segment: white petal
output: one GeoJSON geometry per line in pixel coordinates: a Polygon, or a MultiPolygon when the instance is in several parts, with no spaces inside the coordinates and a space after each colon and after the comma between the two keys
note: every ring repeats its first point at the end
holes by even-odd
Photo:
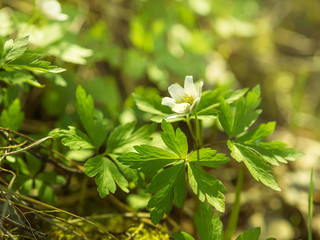
{"type": "Polygon", "coordinates": [[[176,104],[172,107],[172,111],[176,112],[177,113],[181,113],[188,114],[190,113],[190,109],[191,105],[188,103],[178,103],[180,104],[176,104]]]}
{"type": "MultiPolygon", "coordinates": [[[[199,85],[198,92],[198,97],[202,98],[201,97],[203,84],[203,81],[201,81],[199,85]]],[[[199,99],[199,101],[200,101],[200,100],[199,99]]]]}
{"type": "Polygon", "coordinates": [[[61,13],[55,16],[57,17],[55,19],[60,21],[64,21],[68,19],[68,15],[61,13]]]}
{"type": "Polygon", "coordinates": [[[162,100],[161,104],[164,105],[168,106],[172,108],[176,103],[176,100],[172,98],[166,97],[165,96],[162,100]]]}
{"type": "Polygon", "coordinates": [[[175,114],[171,114],[164,117],[166,119],[170,119],[175,118],[182,117],[188,114],[183,114],[173,113],[175,114]]]}
{"type": "Polygon", "coordinates": [[[190,112],[193,112],[195,110],[199,103],[201,98],[199,97],[195,99],[190,109],[190,112]]]}
{"type": "Polygon", "coordinates": [[[175,84],[171,85],[168,89],[169,93],[171,96],[173,98],[177,100],[180,100],[185,93],[184,89],[181,86],[175,84]]]}
{"type": "Polygon", "coordinates": [[[193,77],[191,76],[186,76],[184,83],[184,89],[185,91],[188,95],[194,97],[192,98],[196,98],[197,97],[197,93],[196,88],[193,82],[193,77]]]}

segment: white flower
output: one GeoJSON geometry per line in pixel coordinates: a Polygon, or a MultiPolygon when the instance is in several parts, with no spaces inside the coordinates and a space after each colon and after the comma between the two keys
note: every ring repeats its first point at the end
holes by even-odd
{"type": "Polygon", "coordinates": [[[200,101],[201,97],[203,82],[201,81],[199,85],[198,92],[195,85],[193,82],[193,80],[192,76],[186,76],[184,84],[184,88],[176,84],[171,85],[168,89],[169,93],[171,96],[171,98],[167,97],[164,97],[161,104],[164,105],[171,107],[175,114],[172,114],[165,117],[167,118],[172,118],[189,115],[190,114],[195,110],[197,106],[200,101]]]}
{"type": "Polygon", "coordinates": [[[68,19],[68,15],[61,13],[61,6],[59,2],[55,0],[36,0],[36,5],[39,10],[48,18],[54,20],[63,21],[68,19]]]}

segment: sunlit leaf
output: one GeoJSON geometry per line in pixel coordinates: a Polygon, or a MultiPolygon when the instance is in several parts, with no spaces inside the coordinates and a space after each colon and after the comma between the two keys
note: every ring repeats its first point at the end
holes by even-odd
{"type": "Polygon", "coordinates": [[[98,187],[97,189],[101,198],[105,197],[107,195],[111,192],[111,193],[115,193],[117,184],[124,192],[129,192],[128,188],[128,183],[121,173],[116,165],[109,159],[100,155],[94,157],[89,159],[84,165],[85,169],[85,173],[90,177],[95,177],[95,181],[98,187]]]}

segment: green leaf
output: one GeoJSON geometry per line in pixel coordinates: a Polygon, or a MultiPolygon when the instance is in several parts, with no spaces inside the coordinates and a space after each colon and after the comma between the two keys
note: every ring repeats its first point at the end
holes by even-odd
{"type": "Polygon", "coordinates": [[[106,118],[105,120],[100,112],[96,111],[94,107],[94,103],[91,95],[87,95],[84,89],[80,86],[78,86],[76,94],[77,102],[76,104],[77,108],[77,112],[83,125],[94,145],[97,149],[101,146],[105,139],[108,132],[106,118]]]}
{"type": "Polygon", "coordinates": [[[159,94],[159,92],[155,89],[150,89],[152,88],[147,89],[141,88],[137,88],[133,96],[136,104],[139,109],[145,112],[157,115],[161,116],[160,117],[159,119],[163,119],[164,116],[168,115],[173,113],[170,107],[162,105],[161,104],[162,99],[159,94]]]}
{"type": "Polygon", "coordinates": [[[287,161],[292,161],[302,156],[303,154],[292,149],[286,147],[286,144],[280,141],[264,142],[260,140],[264,139],[273,133],[276,123],[274,122],[270,122],[266,124],[261,124],[256,128],[240,137],[236,141],[246,146],[269,163],[277,166],[281,163],[287,163],[287,161]]]}
{"type": "Polygon", "coordinates": [[[25,154],[26,154],[27,165],[31,176],[35,176],[36,173],[40,170],[41,166],[41,161],[37,158],[28,152],[26,150],[25,154]]]}
{"type": "Polygon", "coordinates": [[[56,199],[56,197],[52,188],[46,184],[40,179],[35,178],[37,179],[34,180],[35,186],[35,187],[38,191],[38,195],[41,201],[42,201],[48,204],[53,205],[56,199]]]}
{"type": "Polygon", "coordinates": [[[256,145],[247,145],[248,147],[258,154],[258,155],[271,164],[278,166],[280,162],[286,164],[288,160],[289,161],[293,161],[303,156],[303,153],[295,151],[294,149],[286,147],[286,144],[280,141],[274,141],[270,142],[260,142],[256,145]]]}
{"type": "Polygon", "coordinates": [[[228,141],[228,146],[231,151],[231,154],[233,158],[239,162],[244,162],[249,171],[254,178],[258,181],[260,181],[265,185],[275,190],[280,191],[280,189],[278,185],[273,177],[269,172],[272,172],[272,168],[266,163],[266,161],[257,155],[249,149],[246,146],[239,143],[228,141]]]}
{"type": "Polygon", "coordinates": [[[101,198],[102,198],[109,194],[110,192],[113,193],[116,191],[116,184],[125,192],[129,192],[128,188],[128,183],[127,181],[120,172],[116,165],[109,159],[99,155],[89,159],[84,165],[85,169],[85,173],[90,177],[95,177],[95,181],[98,187],[97,189],[101,198]]]}
{"type": "Polygon", "coordinates": [[[260,124],[258,127],[251,131],[243,135],[239,138],[238,137],[237,141],[242,142],[247,144],[259,142],[260,140],[264,139],[272,134],[275,128],[276,124],[276,122],[270,122],[266,124],[260,124]]]}
{"type": "Polygon", "coordinates": [[[212,208],[205,203],[201,203],[199,206],[199,213],[195,213],[194,218],[194,219],[198,233],[199,233],[200,239],[221,240],[223,239],[223,226],[222,222],[221,222],[218,214],[213,214],[212,208]]]}
{"type": "Polygon", "coordinates": [[[187,233],[182,231],[183,232],[179,232],[173,233],[173,238],[174,236],[175,240],[194,240],[194,238],[187,233]]]}
{"type": "Polygon", "coordinates": [[[220,181],[209,174],[199,167],[191,163],[188,166],[188,174],[189,182],[193,191],[198,197],[201,202],[203,202],[206,200],[219,211],[223,212],[225,210],[225,206],[224,202],[225,198],[222,192],[226,191],[223,185],[220,181]]]}
{"type": "Polygon", "coordinates": [[[147,191],[151,193],[157,193],[153,196],[152,196],[148,203],[147,208],[151,210],[151,218],[153,223],[157,224],[163,216],[164,212],[169,212],[172,207],[172,201],[174,197],[177,206],[181,208],[183,204],[186,197],[185,169],[185,165],[182,161],[182,163],[175,165],[164,170],[160,172],[153,178],[151,183],[147,186],[147,191]]]}
{"type": "Polygon", "coordinates": [[[260,87],[256,86],[253,90],[247,93],[246,97],[242,97],[238,99],[235,103],[236,108],[234,114],[232,114],[232,110],[230,105],[225,101],[221,99],[220,105],[219,120],[223,128],[230,138],[237,136],[242,133],[246,131],[256,120],[260,114],[262,110],[255,110],[259,105],[261,100],[260,95],[260,87]]]}
{"type": "Polygon", "coordinates": [[[232,135],[233,124],[233,120],[232,111],[230,105],[226,103],[224,99],[222,99],[220,103],[220,110],[221,110],[219,114],[219,120],[223,128],[229,137],[230,136],[232,135]]]}
{"type": "Polygon", "coordinates": [[[187,139],[185,135],[180,129],[181,128],[177,128],[176,133],[174,130],[171,124],[163,120],[161,125],[163,132],[161,132],[161,137],[163,141],[168,147],[171,150],[175,153],[182,158],[185,158],[188,152],[188,146],[187,139]]]}
{"type": "Polygon", "coordinates": [[[5,128],[8,128],[14,131],[15,131],[19,130],[24,118],[24,114],[25,113],[21,112],[20,101],[17,97],[8,108],[3,110],[1,113],[0,118],[0,125],[5,128]]]}
{"type": "Polygon", "coordinates": [[[21,56],[26,51],[28,43],[29,37],[30,36],[24,36],[26,37],[14,39],[14,41],[11,39],[5,42],[4,47],[4,59],[6,62],[9,61],[13,60],[21,56]]]}
{"type": "Polygon", "coordinates": [[[44,72],[59,73],[65,71],[65,69],[53,65],[52,66],[50,62],[46,61],[39,61],[39,59],[41,55],[36,53],[24,53],[23,55],[16,59],[12,61],[11,61],[3,66],[4,68],[9,69],[7,68],[22,69],[29,70],[29,71],[42,73],[44,72]]]}
{"type": "Polygon", "coordinates": [[[157,172],[158,170],[171,163],[181,160],[182,159],[175,154],[159,148],[147,145],[140,145],[133,148],[138,152],[131,152],[120,155],[121,156],[117,159],[124,164],[128,165],[132,168],[141,168],[140,170],[145,173],[150,174],[157,172]]]}
{"type": "Polygon", "coordinates": [[[1,38],[0,39],[0,67],[1,65],[1,61],[4,55],[4,44],[1,38]]]}
{"type": "Polygon", "coordinates": [[[164,212],[168,212],[171,210],[172,206],[172,201],[173,195],[172,186],[168,185],[162,189],[149,200],[147,208],[150,210],[151,220],[153,224],[156,224],[163,218],[164,212]]]}
{"type": "Polygon", "coordinates": [[[35,177],[39,180],[43,181],[44,183],[53,184],[57,184],[61,185],[66,184],[67,181],[66,180],[62,175],[59,175],[55,172],[41,172],[35,177]]]}
{"type": "Polygon", "coordinates": [[[5,82],[9,85],[11,85],[15,84],[23,87],[23,83],[27,83],[36,87],[44,87],[44,85],[42,85],[36,80],[35,80],[34,76],[26,72],[16,70],[16,71],[11,72],[3,71],[0,72],[0,80],[4,81],[5,82]]]}
{"type": "Polygon", "coordinates": [[[202,94],[201,100],[198,105],[196,109],[197,114],[199,118],[203,118],[203,116],[210,116],[217,115],[218,111],[218,108],[220,104],[221,98],[225,99],[225,102],[229,104],[237,100],[245,94],[248,90],[249,89],[242,89],[235,91],[231,90],[227,91],[221,88],[218,88],[212,91],[207,91],[202,94]]]}
{"type": "Polygon", "coordinates": [[[260,233],[261,231],[259,227],[256,227],[258,228],[251,229],[244,232],[235,239],[237,240],[259,240],[260,233]]]}
{"type": "Polygon", "coordinates": [[[60,129],[58,128],[51,131],[48,135],[53,137],[54,139],[61,138],[62,138],[61,143],[71,149],[77,150],[82,149],[94,149],[94,147],[91,142],[89,138],[82,132],[76,128],[72,126],[67,127],[69,128],[68,130],[60,129]]]}
{"type": "Polygon", "coordinates": [[[247,93],[246,98],[242,97],[238,100],[236,106],[236,110],[234,118],[233,129],[232,133],[230,137],[238,136],[241,132],[242,133],[248,129],[256,120],[260,114],[262,110],[256,110],[256,109],[259,105],[261,101],[260,94],[260,88],[258,84],[253,90],[247,93]]]}
{"type": "Polygon", "coordinates": [[[136,143],[134,144],[145,142],[149,139],[151,134],[155,131],[156,126],[155,124],[145,125],[138,129],[139,130],[134,131],[135,126],[136,126],[135,122],[131,122],[124,125],[121,125],[115,128],[111,133],[107,141],[107,152],[113,152],[117,149],[121,147],[131,145],[129,144],[136,143]]]}
{"type": "Polygon", "coordinates": [[[225,163],[226,163],[231,160],[225,156],[227,155],[221,153],[217,153],[216,151],[209,148],[202,148],[199,150],[194,151],[187,157],[187,161],[195,164],[201,166],[214,167],[218,167],[225,163]],[[199,162],[198,159],[198,151],[199,153],[199,162]]]}

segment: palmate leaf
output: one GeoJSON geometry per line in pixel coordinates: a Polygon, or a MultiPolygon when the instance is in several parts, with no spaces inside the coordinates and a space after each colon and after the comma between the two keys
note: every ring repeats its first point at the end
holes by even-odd
{"type": "Polygon", "coordinates": [[[132,122],[125,124],[117,127],[113,130],[108,138],[107,143],[107,152],[113,152],[116,150],[125,146],[131,145],[133,143],[138,144],[136,143],[141,143],[146,142],[150,139],[150,135],[155,131],[156,126],[155,124],[145,125],[135,131],[134,130],[136,126],[136,122],[132,122]]]}
{"type": "Polygon", "coordinates": [[[220,181],[209,174],[199,167],[191,163],[188,166],[188,177],[190,185],[193,191],[198,197],[201,202],[207,200],[210,205],[214,206],[217,210],[222,212],[225,210],[225,206],[224,202],[225,198],[222,192],[225,192],[226,190],[223,185],[220,181]]]}
{"type": "Polygon", "coordinates": [[[29,37],[30,36],[26,36],[22,38],[18,38],[14,40],[11,39],[5,42],[4,47],[4,52],[3,57],[5,62],[7,62],[15,59],[21,56],[26,51],[28,43],[29,37]]]}
{"type": "Polygon", "coordinates": [[[90,139],[84,133],[72,126],[67,127],[69,128],[68,130],[62,129],[56,129],[52,130],[49,134],[50,137],[51,135],[54,139],[61,138],[62,138],[61,143],[66,146],[73,150],[86,149],[94,149],[94,147],[92,144],[90,139]]]}
{"type": "Polygon", "coordinates": [[[193,152],[187,157],[187,161],[200,166],[213,167],[218,167],[226,163],[230,160],[225,154],[219,153],[218,154],[216,150],[213,150],[209,148],[201,148],[203,149],[197,150],[193,152]],[[199,161],[198,158],[198,152],[199,151],[199,161]]]}
{"type": "Polygon", "coordinates": [[[220,105],[219,120],[223,128],[230,138],[237,136],[242,133],[246,131],[256,120],[260,114],[262,110],[256,109],[259,105],[261,101],[260,94],[260,87],[256,86],[253,90],[247,93],[246,97],[240,97],[235,103],[236,109],[233,115],[231,107],[225,100],[221,99],[220,105]]]}
{"type": "Polygon", "coordinates": [[[231,154],[233,158],[240,162],[244,162],[244,163],[250,172],[253,177],[258,181],[260,181],[265,185],[275,190],[280,191],[280,189],[274,178],[269,172],[271,172],[272,168],[267,164],[265,160],[261,158],[245,146],[239,143],[228,141],[228,146],[231,151],[231,154]]]}
{"type": "Polygon", "coordinates": [[[177,164],[160,172],[153,178],[151,183],[147,186],[147,191],[151,193],[157,193],[149,200],[147,207],[151,212],[151,219],[154,224],[156,224],[162,219],[164,212],[169,212],[172,207],[172,199],[173,197],[178,207],[182,208],[187,192],[185,180],[185,165],[183,161],[181,163],[177,164]]]}
{"type": "Polygon", "coordinates": [[[291,148],[287,148],[285,143],[278,141],[274,141],[268,142],[260,141],[272,134],[275,128],[276,124],[275,122],[270,122],[266,124],[261,124],[256,128],[249,132],[243,135],[235,141],[246,146],[266,161],[271,164],[277,166],[281,163],[287,163],[287,161],[293,161],[303,155],[302,153],[298,152],[291,148]]]}
{"type": "Polygon", "coordinates": [[[163,141],[168,147],[170,149],[176,154],[182,158],[185,158],[188,152],[188,146],[187,139],[185,135],[181,130],[179,127],[175,132],[171,124],[163,120],[161,125],[163,132],[161,132],[161,137],[163,141]]]}
{"type": "Polygon", "coordinates": [[[293,160],[301,155],[299,153],[290,148],[286,148],[285,144],[281,142],[263,142],[262,140],[271,135],[275,127],[275,122],[271,122],[266,124],[261,124],[256,128],[251,131],[247,132],[248,128],[254,123],[262,111],[256,109],[260,103],[260,87],[258,86],[251,91],[247,93],[246,97],[241,97],[234,103],[235,109],[232,109],[231,105],[222,99],[220,105],[219,120],[229,139],[233,139],[232,141],[228,141],[228,146],[234,159],[245,164],[251,174],[256,180],[273,189],[280,191],[280,189],[271,174],[272,168],[267,163],[267,162],[274,165],[279,165],[279,162],[283,163],[287,163],[288,160],[293,160]]]}
{"type": "Polygon", "coordinates": [[[102,113],[98,112],[94,107],[94,103],[91,95],[87,95],[84,89],[79,85],[76,92],[77,103],[76,101],[77,112],[84,127],[95,147],[98,148],[100,147],[106,138],[107,132],[108,131],[106,118],[104,120],[102,113]]]}
{"type": "Polygon", "coordinates": [[[3,66],[6,69],[12,68],[16,69],[20,69],[29,70],[29,71],[42,73],[44,72],[59,73],[65,71],[65,69],[53,65],[52,66],[50,62],[46,61],[39,61],[41,55],[36,53],[24,53],[23,55],[16,59],[7,63],[3,66]]]}
{"type": "Polygon", "coordinates": [[[233,90],[226,91],[222,88],[218,88],[218,89],[211,91],[207,91],[202,94],[201,100],[198,105],[196,109],[197,115],[200,118],[208,117],[217,116],[218,112],[218,108],[220,104],[220,99],[223,98],[229,104],[235,101],[243,96],[248,90],[249,89],[242,89],[235,91],[231,91],[233,90]]]}
{"type": "Polygon", "coordinates": [[[152,176],[159,170],[165,166],[171,163],[181,160],[181,158],[173,153],[167,151],[160,148],[155,147],[147,145],[134,146],[134,149],[138,152],[131,152],[120,155],[121,156],[117,159],[125,165],[129,165],[131,168],[135,169],[139,168],[140,170],[148,175],[152,176]]]}
{"type": "Polygon", "coordinates": [[[175,131],[170,123],[163,121],[161,126],[163,131],[161,133],[162,140],[171,151],[147,145],[134,146],[135,152],[123,153],[118,159],[123,164],[128,165],[132,168],[140,170],[153,178],[146,191],[154,194],[150,200],[147,207],[151,212],[151,218],[153,223],[158,223],[165,213],[171,210],[173,199],[178,207],[182,207],[186,196],[186,179],[185,168],[188,166],[189,181],[192,188],[202,202],[206,200],[220,211],[224,211],[224,196],[221,192],[225,190],[221,182],[204,171],[200,166],[216,167],[230,160],[223,154],[217,154],[216,151],[206,148],[193,152],[188,155],[188,146],[186,136],[179,128],[175,131]]]}
{"type": "Polygon", "coordinates": [[[55,66],[50,64],[52,63],[45,61],[39,61],[41,55],[36,53],[25,53],[28,44],[29,36],[27,36],[22,38],[18,38],[13,41],[12,39],[8,41],[4,44],[2,53],[1,54],[1,67],[8,71],[15,70],[28,70],[34,72],[48,72],[57,73],[65,71],[65,69],[55,66]]]}
{"type": "Polygon", "coordinates": [[[218,214],[213,214],[212,208],[205,203],[201,203],[199,206],[199,213],[195,213],[194,220],[201,240],[203,239],[218,240],[222,240],[223,238],[223,226],[222,222],[221,222],[218,214]]]}
{"type": "Polygon", "coordinates": [[[95,177],[95,181],[98,187],[97,189],[101,198],[102,198],[109,194],[110,192],[113,193],[116,191],[116,184],[125,192],[129,192],[128,188],[128,183],[127,181],[119,170],[117,166],[109,159],[100,155],[94,157],[89,159],[84,165],[85,169],[85,173],[90,177],[95,177]]]}

